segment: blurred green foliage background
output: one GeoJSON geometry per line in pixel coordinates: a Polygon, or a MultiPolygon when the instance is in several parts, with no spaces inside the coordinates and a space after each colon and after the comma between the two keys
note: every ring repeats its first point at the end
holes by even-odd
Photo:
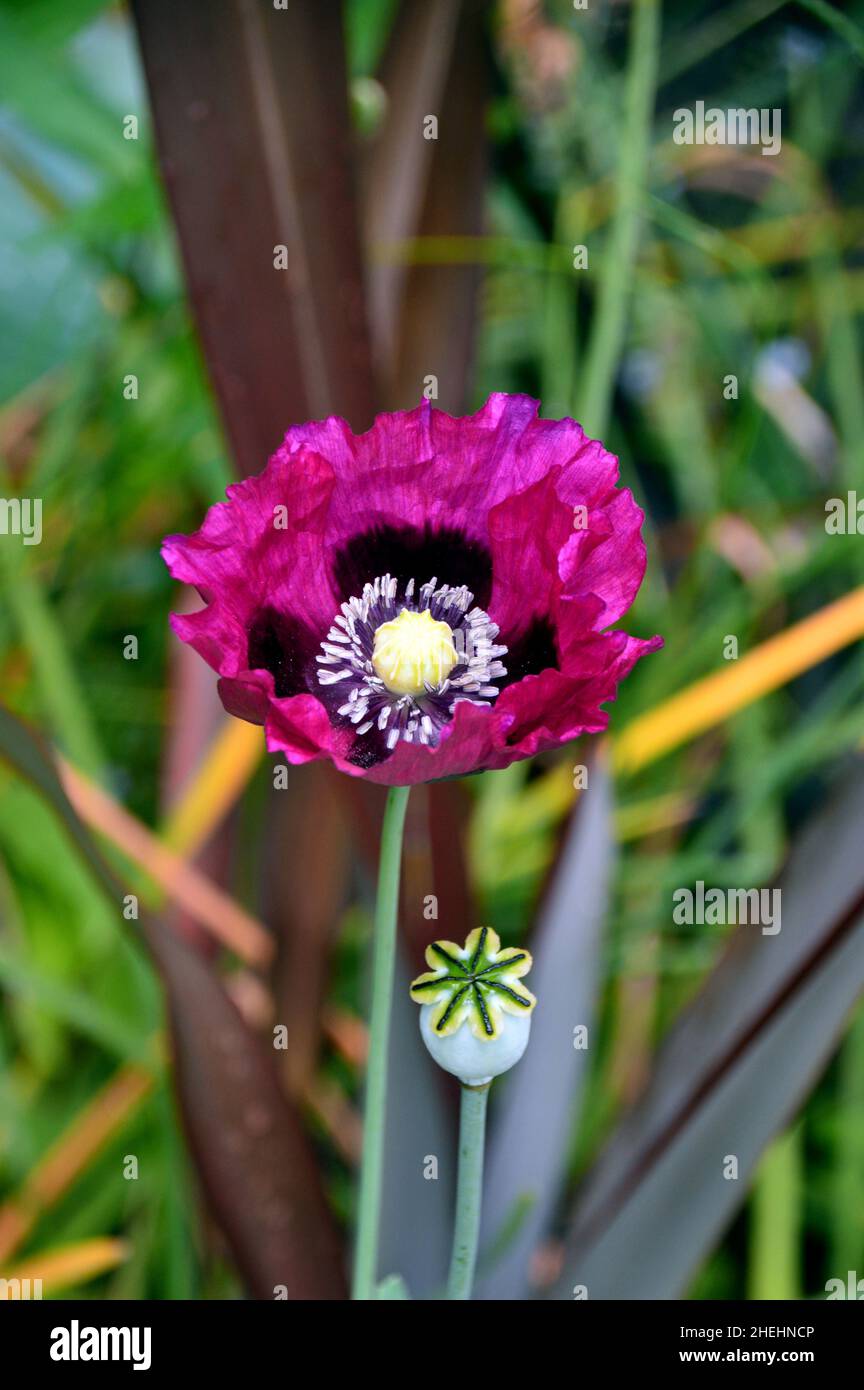
{"type": "MultiPolygon", "coordinates": [[[[413,247],[412,255],[481,262],[484,272],[473,403],[494,389],[539,395],[544,415],[573,414],[620,456],[623,479],[647,509],[648,579],[627,627],[663,633],[663,654],[642,663],[623,687],[610,722],[613,732],[723,664],[724,639],[736,636],[741,654],[864,582],[864,539],[826,534],[825,503],[857,487],[864,496],[862,6],[809,2],[664,5],[656,93],[644,148],[623,150],[645,170],[633,216],[632,275],[626,229],[609,220],[624,144],[628,5],[499,4],[491,15],[495,60],[486,236],[470,245],[443,240],[413,247]],[[672,111],[696,103],[782,110],[782,153],[672,144],[672,111]],[[587,268],[573,271],[574,247],[587,246],[587,268]]],[[[151,130],[133,28],[123,8],[99,0],[4,0],[0,5],[0,492],[43,498],[43,544],[0,540],[2,698],[149,825],[158,825],[166,737],[172,585],[157,554],[162,535],[195,527],[232,472],[188,315],[170,220],[152,154],[151,130]],[[139,139],[123,138],[123,117],[138,116],[139,139]],[[138,636],[138,660],[123,658],[127,634],[138,636]],[[137,400],[124,398],[124,378],[138,376],[137,400]]],[[[722,930],[672,928],[672,889],[700,879],[719,886],[767,884],[782,864],[792,833],[864,738],[864,654],[860,644],[834,655],[706,735],[617,784],[622,847],[606,944],[600,1042],[572,1155],[574,1178],[590,1161],[619,1108],[639,1090],[659,1040],[722,946],[722,930]]],[[[159,989],[125,922],[110,912],[41,800],[9,771],[0,768],[0,1193],[15,1194],[44,1153],[123,1063],[152,1061],[150,1040],[161,1025],[159,989]]],[[[831,1274],[864,1269],[864,1019],[852,1020],[847,1040],[792,1131],[768,1152],[752,1196],[690,1291],[694,1297],[817,1296],[831,1274]]],[[[209,1297],[237,1294],[237,1281],[199,1211],[165,1075],[79,1179],[49,1208],[23,1251],[104,1236],[127,1241],[124,1259],[74,1288],[84,1297],[209,1297]],[[126,1152],[140,1156],[138,1181],[107,1180],[126,1152]]],[[[472,866],[484,912],[503,934],[525,929],[566,808],[568,780],[552,766],[518,766],[473,785],[472,866]]],[[[360,143],[375,131],[380,94],[373,79],[394,5],[350,0],[346,10],[355,119],[360,143]]],[[[341,936],[333,996],[359,1013],[358,942],[368,922],[363,907],[351,908],[341,936]]],[[[254,858],[264,797],[252,795],[239,828],[238,897],[256,909],[254,858]]],[[[349,1207],[349,1170],[319,1134],[333,1200],[344,1217],[349,1207]]],[[[358,1078],[331,1056],[325,1071],[350,1099],[358,1078]]],[[[646,50],[642,79],[650,93],[652,54],[646,50]]]]}

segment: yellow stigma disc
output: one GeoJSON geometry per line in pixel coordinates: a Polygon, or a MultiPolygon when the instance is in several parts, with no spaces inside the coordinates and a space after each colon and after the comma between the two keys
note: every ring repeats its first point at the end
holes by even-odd
{"type": "Polygon", "coordinates": [[[405,609],[394,619],[381,625],[375,632],[372,662],[375,671],[391,692],[401,695],[419,696],[425,693],[425,684],[438,685],[448,676],[458,660],[451,629],[447,623],[434,620],[429,609],[420,613],[405,609]]]}

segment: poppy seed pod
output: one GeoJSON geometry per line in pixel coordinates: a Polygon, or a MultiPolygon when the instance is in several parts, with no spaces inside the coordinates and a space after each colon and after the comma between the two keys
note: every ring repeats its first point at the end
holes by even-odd
{"type": "Polygon", "coordinates": [[[432,942],[425,953],[431,971],[421,975],[411,984],[411,998],[421,1005],[420,1020],[421,1037],[433,1058],[442,1068],[457,1076],[463,1084],[477,1088],[510,1069],[523,1056],[529,1037],[535,998],[520,981],[532,966],[531,954],[519,948],[501,948],[497,934],[487,926],[472,931],[462,948],[449,941],[432,942]]]}

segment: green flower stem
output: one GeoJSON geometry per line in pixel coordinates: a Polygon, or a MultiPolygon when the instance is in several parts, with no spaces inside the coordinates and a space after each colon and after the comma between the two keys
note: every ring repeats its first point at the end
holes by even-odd
{"type": "Polygon", "coordinates": [[[477,1257],[481,1210],[487,1100],[490,1083],[480,1087],[461,1086],[458,1179],[454,1236],[447,1292],[447,1298],[454,1300],[468,1300],[471,1294],[477,1257]]]}
{"type": "Polygon", "coordinates": [[[374,1298],[377,1270],[377,1253],[383,1183],[383,1166],[389,1038],[396,949],[396,937],[403,831],[409,791],[409,787],[393,787],[389,789],[382,828],[377,895],[374,924],[372,998],[363,1139],[353,1290],[354,1299],[367,1300],[374,1298]]]}

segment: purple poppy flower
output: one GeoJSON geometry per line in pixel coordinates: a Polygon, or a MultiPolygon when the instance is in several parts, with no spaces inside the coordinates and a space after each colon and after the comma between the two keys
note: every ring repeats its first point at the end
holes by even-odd
{"type": "Polygon", "coordinates": [[[608,714],[600,708],[641,655],[663,644],[607,629],[631,606],[645,572],[642,514],[629,491],[616,488],[617,460],[571,420],[540,420],[536,400],[496,393],[476,415],[457,419],[424,403],[413,411],[379,415],[370,431],[356,437],[339,417],[292,428],[262,474],[228,488],[229,501],[212,507],[197,534],[167,537],[162,553],[174,577],[197,587],[207,606],[192,615],[172,615],[173,628],[219,672],[219,694],[228,712],[265,726],[267,746],[295,764],[326,756],[344,772],[391,785],[404,785],[507,765],[607,726],[608,714]]]}

